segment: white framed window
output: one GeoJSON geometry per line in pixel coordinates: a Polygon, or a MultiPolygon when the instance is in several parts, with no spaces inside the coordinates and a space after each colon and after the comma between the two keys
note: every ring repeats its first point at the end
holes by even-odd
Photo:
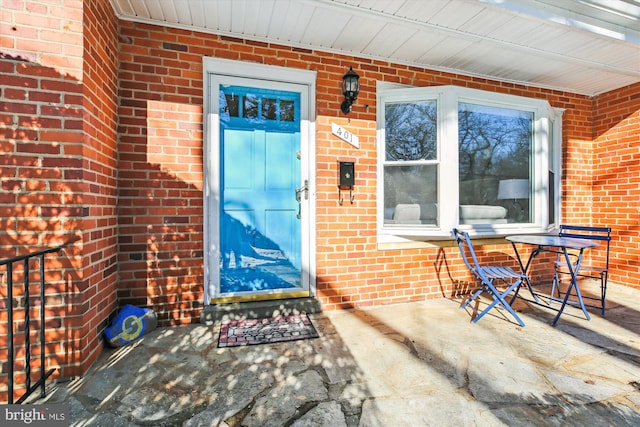
{"type": "Polygon", "coordinates": [[[452,228],[457,227],[476,235],[502,235],[520,232],[545,232],[556,223],[559,213],[561,115],[543,100],[452,86],[417,88],[402,88],[378,86],[378,168],[379,184],[378,231],[379,241],[426,240],[449,237],[452,228]]]}

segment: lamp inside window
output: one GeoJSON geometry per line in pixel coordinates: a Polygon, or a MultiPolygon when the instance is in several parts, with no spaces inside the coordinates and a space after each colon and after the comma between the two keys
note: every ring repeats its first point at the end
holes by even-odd
{"type": "Polygon", "coordinates": [[[524,209],[517,200],[528,199],[530,194],[529,183],[529,179],[508,179],[499,181],[497,200],[511,200],[508,210],[509,210],[509,217],[519,222],[521,222],[524,218],[524,209]]]}

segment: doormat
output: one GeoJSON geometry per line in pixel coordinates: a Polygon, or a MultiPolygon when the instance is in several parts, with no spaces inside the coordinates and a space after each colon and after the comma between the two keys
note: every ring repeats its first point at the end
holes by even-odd
{"type": "Polygon", "coordinates": [[[226,322],[221,325],[218,347],[220,348],[292,341],[320,337],[307,315],[295,315],[256,319],[234,320],[226,322]]]}

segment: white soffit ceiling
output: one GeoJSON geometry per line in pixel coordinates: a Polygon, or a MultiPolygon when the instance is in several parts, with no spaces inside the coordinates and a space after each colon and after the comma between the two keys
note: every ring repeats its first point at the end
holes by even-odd
{"type": "Polygon", "coordinates": [[[588,95],[595,95],[640,81],[640,1],[632,0],[110,0],[120,19],[217,34],[380,60],[528,85],[555,89],[588,95]]]}

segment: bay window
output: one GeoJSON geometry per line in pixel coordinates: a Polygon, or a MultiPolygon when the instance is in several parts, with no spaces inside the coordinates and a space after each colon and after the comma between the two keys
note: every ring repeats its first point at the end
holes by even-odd
{"type": "Polygon", "coordinates": [[[451,228],[458,227],[478,235],[496,235],[523,232],[546,231],[556,220],[558,197],[556,172],[560,163],[558,158],[560,151],[552,142],[560,140],[560,126],[554,124],[554,112],[546,101],[542,100],[450,86],[421,88],[378,88],[378,131],[379,199],[379,241],[393,241],[393,237],[423,239],[449,237],[451,228]]]}

